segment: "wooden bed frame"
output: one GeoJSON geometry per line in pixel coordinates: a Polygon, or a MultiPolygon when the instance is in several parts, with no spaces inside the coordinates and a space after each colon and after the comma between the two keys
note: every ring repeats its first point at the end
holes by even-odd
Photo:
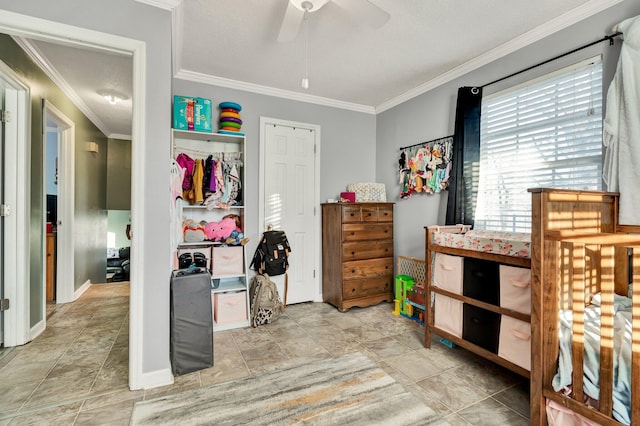
{"type": "Polygon", "coordinates": [[[530,382],[531,425],[547,425],[545,401],[549,399],[601,425],[621,425],[612,417],[614,293],[626,295],[629,278],[629,248],[636,247],[632,259],[633,276],[632,341],[632,401],[631,414],[632,424],[640,424],[640,235],[627,235],[640,233],[640,226],[618,225],[618,194],[592,191],[580,191],[549,189],[529,189],[532,194],[531,296],[532,358],[530,382]],[[554,391],[551,384],[557,369],[559,348],[558,330],[560,309],[573,309],[573,336],[583,335],[584,326],[583,321],[585,303],[595,291],[600,291],[602,296],[600,367],[600,389],[599,410],[592,408],[583,403],[583,344],[580,338],[572,341],[573,392],[569,397],[554,391]]]}

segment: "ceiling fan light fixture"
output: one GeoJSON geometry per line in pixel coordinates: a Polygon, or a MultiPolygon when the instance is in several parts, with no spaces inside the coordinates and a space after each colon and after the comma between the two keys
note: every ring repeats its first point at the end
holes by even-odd
{"type": "Polygon", "coordinates": [[[313,4],[308,1],[303,1],[302,6],[305,10],[303,19],[304,31],[304,74],[302,79],[301,86],[305,90],[309,88],[308,67],[308,15],[309,11],[313,8],[313,4]]]}

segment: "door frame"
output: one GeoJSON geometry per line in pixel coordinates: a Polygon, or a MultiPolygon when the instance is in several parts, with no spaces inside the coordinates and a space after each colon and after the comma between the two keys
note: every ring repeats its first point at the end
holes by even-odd
{"type": "MultiPolygon", "coordinates": [[[[29,341],[29,309],[30,299],[29,284],[30,280],[29,257],[29,239],[30,231],[28,214],[17,214],[21,212],[31,212],[29,192],[23,190],[19,179],[28,178],[30,152],[30,89],[14,71],[0,60],[0,75],[12,88],[9,101],[16,112],[5,130],[9,130],[9,138],[5,138],[5,178],[3,183],[5,190],[5,203],[11,207],[10,215],[4,217],[5,229],[3,245],[4,266],[3,270],[4,288],[4,297],[10,300],[10,308],[3,313],[4,343],[5,347],[22,345],[29,341]],[[22,286],[16,283],[28,283],[22,286]],[[9,186],[9,182],[16,183],[9,186]]],[[[27,179],[23,185],[29,184],[27,179]]]]}
{"type": "MultiPolygon", "coordinates": [[[[56,303],[68,303],[75,300],[75,244],[74,237],[75,181],[75,123],[49,101],[44,98],[42,102],[44,115],[43,120],[43,141],[46,141],[47,125],[47,119],[50,119],[56,123],[58,130],[58,186],[59,190],[57,201],[58,213],[57,222],[62,225],[58,228],[56,246],[57,257],[56,264],[56,303]]],[[[43,271],[46,271],[46,255],[45,232],[42,236],[43,248],[43,271]]],[[[46,188],[46,160],[43,164],[43,188],[46,188]]],[[[43,143],[43,158],[46,158],[46,143],[43,143]]],[[[46,209],[43,209],[43,223],[46,223],[46,209]]],[[[46,288],[46,274],[43,274],[43,288],[46,288]]],[[[43,306],[45,323],[46,321],[46,300],[43,306]]],[[[43,193],[43,202],[46,207],[46,189],[43,193]]]]}
{"type": "Polygon", "coordinates": [[[321,126],[319,125],[272,118],[260,116],[259,167],[258,225],[259,227],[258,232],[259,236],[265,229],[265,176],[267,172],[267,165],[265,164],[266,138],[266,126],[273,125],[291,127],[310,130],[314,131],[315,137],[314,166],[314,228],[313,233],[315,241],[313,267],[316,272],[314,278],[314,302],[322,302],[321,275],[320,263],[321,243],[320,239],[321,219],[319,208],[320,202],[320,178],[321,126]]]}
{"type": "MultiPolygon", "coordinates": [[[[34,39],[63,44],[74,47],[85,47],[124,54],[131,55],[133,65],[132,128],[132,203],[131,207],[132,223],[132,246],[136,248],[131,254],[130,299],[129,378],[129,389],[142,389],[150,379],[143,373],[143,325],[144,261],[144,220],[146,213],[144,202],[145,163],[144,158],[146,142],[145,136],[146,114],[145,106],[146,98],[146,43],[142,41],[11,12],[0,9],[0,32],[34,39]]],[[[23,190],[25,196],[29,194],[30,183],[26,181],[23,190]]],[[[26,252],[28,253],[28,231],[21,236],[27,246],[26,252]]],[[[28,274],[28,263],[24,268],[28,274]]],[[[24,305],[25,309],[28,315],[28,306],[24,305]]]]}

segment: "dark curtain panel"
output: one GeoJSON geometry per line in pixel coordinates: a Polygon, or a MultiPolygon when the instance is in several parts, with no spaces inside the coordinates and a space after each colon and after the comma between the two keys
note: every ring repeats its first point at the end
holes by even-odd
{"type": "Polygon", "coordinates": [[[449,225],[462,224],[473,225],[478,184],[480,142],[480,123],[482,88],[478,87],[460,87],[458,91],[453,144],[453,164],[450,176],[447,208],[445,224],[449,225]]]}

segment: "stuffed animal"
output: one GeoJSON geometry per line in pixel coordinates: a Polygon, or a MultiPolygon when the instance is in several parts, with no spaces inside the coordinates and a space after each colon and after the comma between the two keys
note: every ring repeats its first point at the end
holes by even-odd
{"type": "Polygon", "coordinates": [[[213,241],[224,241],[229,238],[232,233],[236,227],[235,221],[231,218],[224,218],[219,222],[210,222],[206,224],[204,229],[205,233],[207,239],[213,241]]]}
{"type": "Polygon", "coordinates": [[[185,219],[183,222],[183,240],[186,242],[199,242],[204,241],[205,237],[205,227],[191,219],[185,219]]]}
{"type": "Polygon", "coordinates": [[[242,228],[240,217],[238,214],[228,214],[223,217],[223,219],[230,219],[234,220],[235,228],[232,232],[230,236],[225,240],[226,244],[233,245],[245,245],[249,240],[249,238],[245,238],[242,228]]]}

